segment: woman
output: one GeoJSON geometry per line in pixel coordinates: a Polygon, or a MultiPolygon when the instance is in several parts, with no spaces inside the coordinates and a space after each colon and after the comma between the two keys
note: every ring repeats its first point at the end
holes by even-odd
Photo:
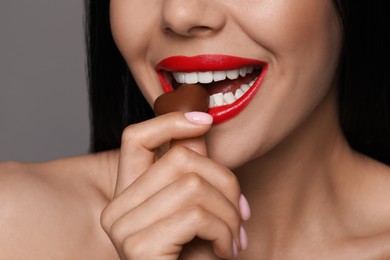
{"type": "Polygon", "coordinates": [[[0,259],[168,259],[210,259],[229,258],[252,259],[390,259],[390,209],[387,199],[390,194],[389,144],[388,85],[384,62],[389,55],[387,33],[383,31],[386,17],[385,3],[364,4],[348,0],[230,1],[191,0],[139,1],[108,0],[88,3],[89,34],[88,38],[93,134],[93,154],[37,164],[5,163],[1,165],[0,218],[1,228],[0,259]],[[194,111],[187,113],[175,112],[154,118],[150,107],[158,96],[180,83],[201,82],[212,94],[247,91],[231,105],[221,105],[215,99],[208,114],[194,111]],[[184,139],[167,151],[161,148],[174,139],[184,139]],[[198,141],[203,134],[206,141],[198,141]]]}

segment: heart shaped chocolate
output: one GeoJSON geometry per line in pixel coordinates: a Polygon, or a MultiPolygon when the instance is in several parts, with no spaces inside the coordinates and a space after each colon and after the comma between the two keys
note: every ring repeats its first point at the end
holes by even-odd
{"type": "Polygon", "coordinates": [[[175,90],[171,92],[164,94],[157,98],[154,104],[154,109],[156,116],[176,111],[186,112],[195,111],[207,112],[209,104],[209,94],[205,88],[198,84],[183,84],[175,90]]]}

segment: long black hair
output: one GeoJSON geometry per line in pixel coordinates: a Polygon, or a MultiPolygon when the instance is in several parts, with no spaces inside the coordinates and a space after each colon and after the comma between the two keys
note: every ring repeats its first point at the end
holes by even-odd
{"type": "MultiPolygon", "coordinates": [[[[344,33],[342,56],[340,62],[339,102],[340,120],[343,131],[352,148],[358,151],[390,165],[390,93],[389,89],[390,83],[387,61],[390,61],[389,40],[390,31],[386,28],[390,20],[387,0],[366,1],[346,0],[332,0],[339,14],[344,33]]],[[[153,117],[153,112],[139,90],[124,60],[116,47],[111,34],[109,16],[109,0],[85,0],[85,23],[89,85],[91,128],[91,152],[103,151],[120,147],[121,133],[127,125],[139,122],[153,117]]]]}
{"type": "Polygon", "coordinates": [[[386,25],[390,23],[389,6],[386,0],[367,1],[345,0],[335,0],[336,8],[339,12],[344,31],[344,39],[343,54],[340,65],[341,71],[339,86],[339,105],[341,126],[348,141],[353,149],[390,165],[390,75],[388,62],[390,58],[390,53],[389,49],[390,43],[389,39],[390,31],[386,25]]]}
{"type": "Polygon", "coordinates": [[[153,117],[153,112],[136,85],[134,80],[124,60],[118,50],[113,40],[110,28],[109,13],[109,6],[110,0],[85,0],[85,23],[89,92],[90,108],[91,130],[91,144],[90,148],[91,152],[97,152],[117,148],[120,146],[121,136],[123,129],[127,126],[153,117]]]}

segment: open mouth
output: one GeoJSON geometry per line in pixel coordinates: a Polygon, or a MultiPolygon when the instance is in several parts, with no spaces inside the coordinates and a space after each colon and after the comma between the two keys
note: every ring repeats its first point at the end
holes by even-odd
{"type": "Polygon", "coordinates": [[[183,84],[199,84],[206,88],[210,96],[209,111],[207,112],[214,117],[214,124],[220,123],[234,117],[246,107],[252,99],[259,88],[267,68],[267,64],[261,61],[223,55],[202,55],[193,57],[186,57],[178,56],[165,59],[158,65],[157,70],[164,92],[169,92],[174,90],[183,84]]]}
{"type": "Polygon", "coordinates": [[[170,76],[172,89],[175,89],[182,84],[199,84],[205,87],[210,96],[209,108],[212,108],[232,104],[243,96],[255,83],[261,73],[262,67],[247,66],[237,69],[222,71],[190,72],[172,72],[170,76]]]}

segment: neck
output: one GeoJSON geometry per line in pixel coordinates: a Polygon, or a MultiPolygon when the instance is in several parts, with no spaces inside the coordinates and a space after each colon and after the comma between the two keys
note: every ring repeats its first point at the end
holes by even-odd
{"type": "MultiPolygon", "coordinates": [[[[297,229],[301,231],[302,225],[307,225],[307,219],[323,220],[326,214],[332,214],[332,205],[330,201],[336,190],[342,190],[340,178],[345,178],[343,174],[348,166],[347,160],[352,161],[354,156],[343,136],[338,122],[337,99],[335,93],[331,92],[300,126],[279,144],[264,155],[253,160],[235,171],[241,185],[242,191],[250,202],[252,210],[252,223],[257,226],[249,229],[263,232],[266,237],[266,229],[277,240],[277,236],[287,238],[286,233],[291,233],[291,229],[297,229]]],[[[322,225],[317,222],[316,229],[322,225]]],[[[325,231],[326,226],[322,223],[325,231]]]]}

